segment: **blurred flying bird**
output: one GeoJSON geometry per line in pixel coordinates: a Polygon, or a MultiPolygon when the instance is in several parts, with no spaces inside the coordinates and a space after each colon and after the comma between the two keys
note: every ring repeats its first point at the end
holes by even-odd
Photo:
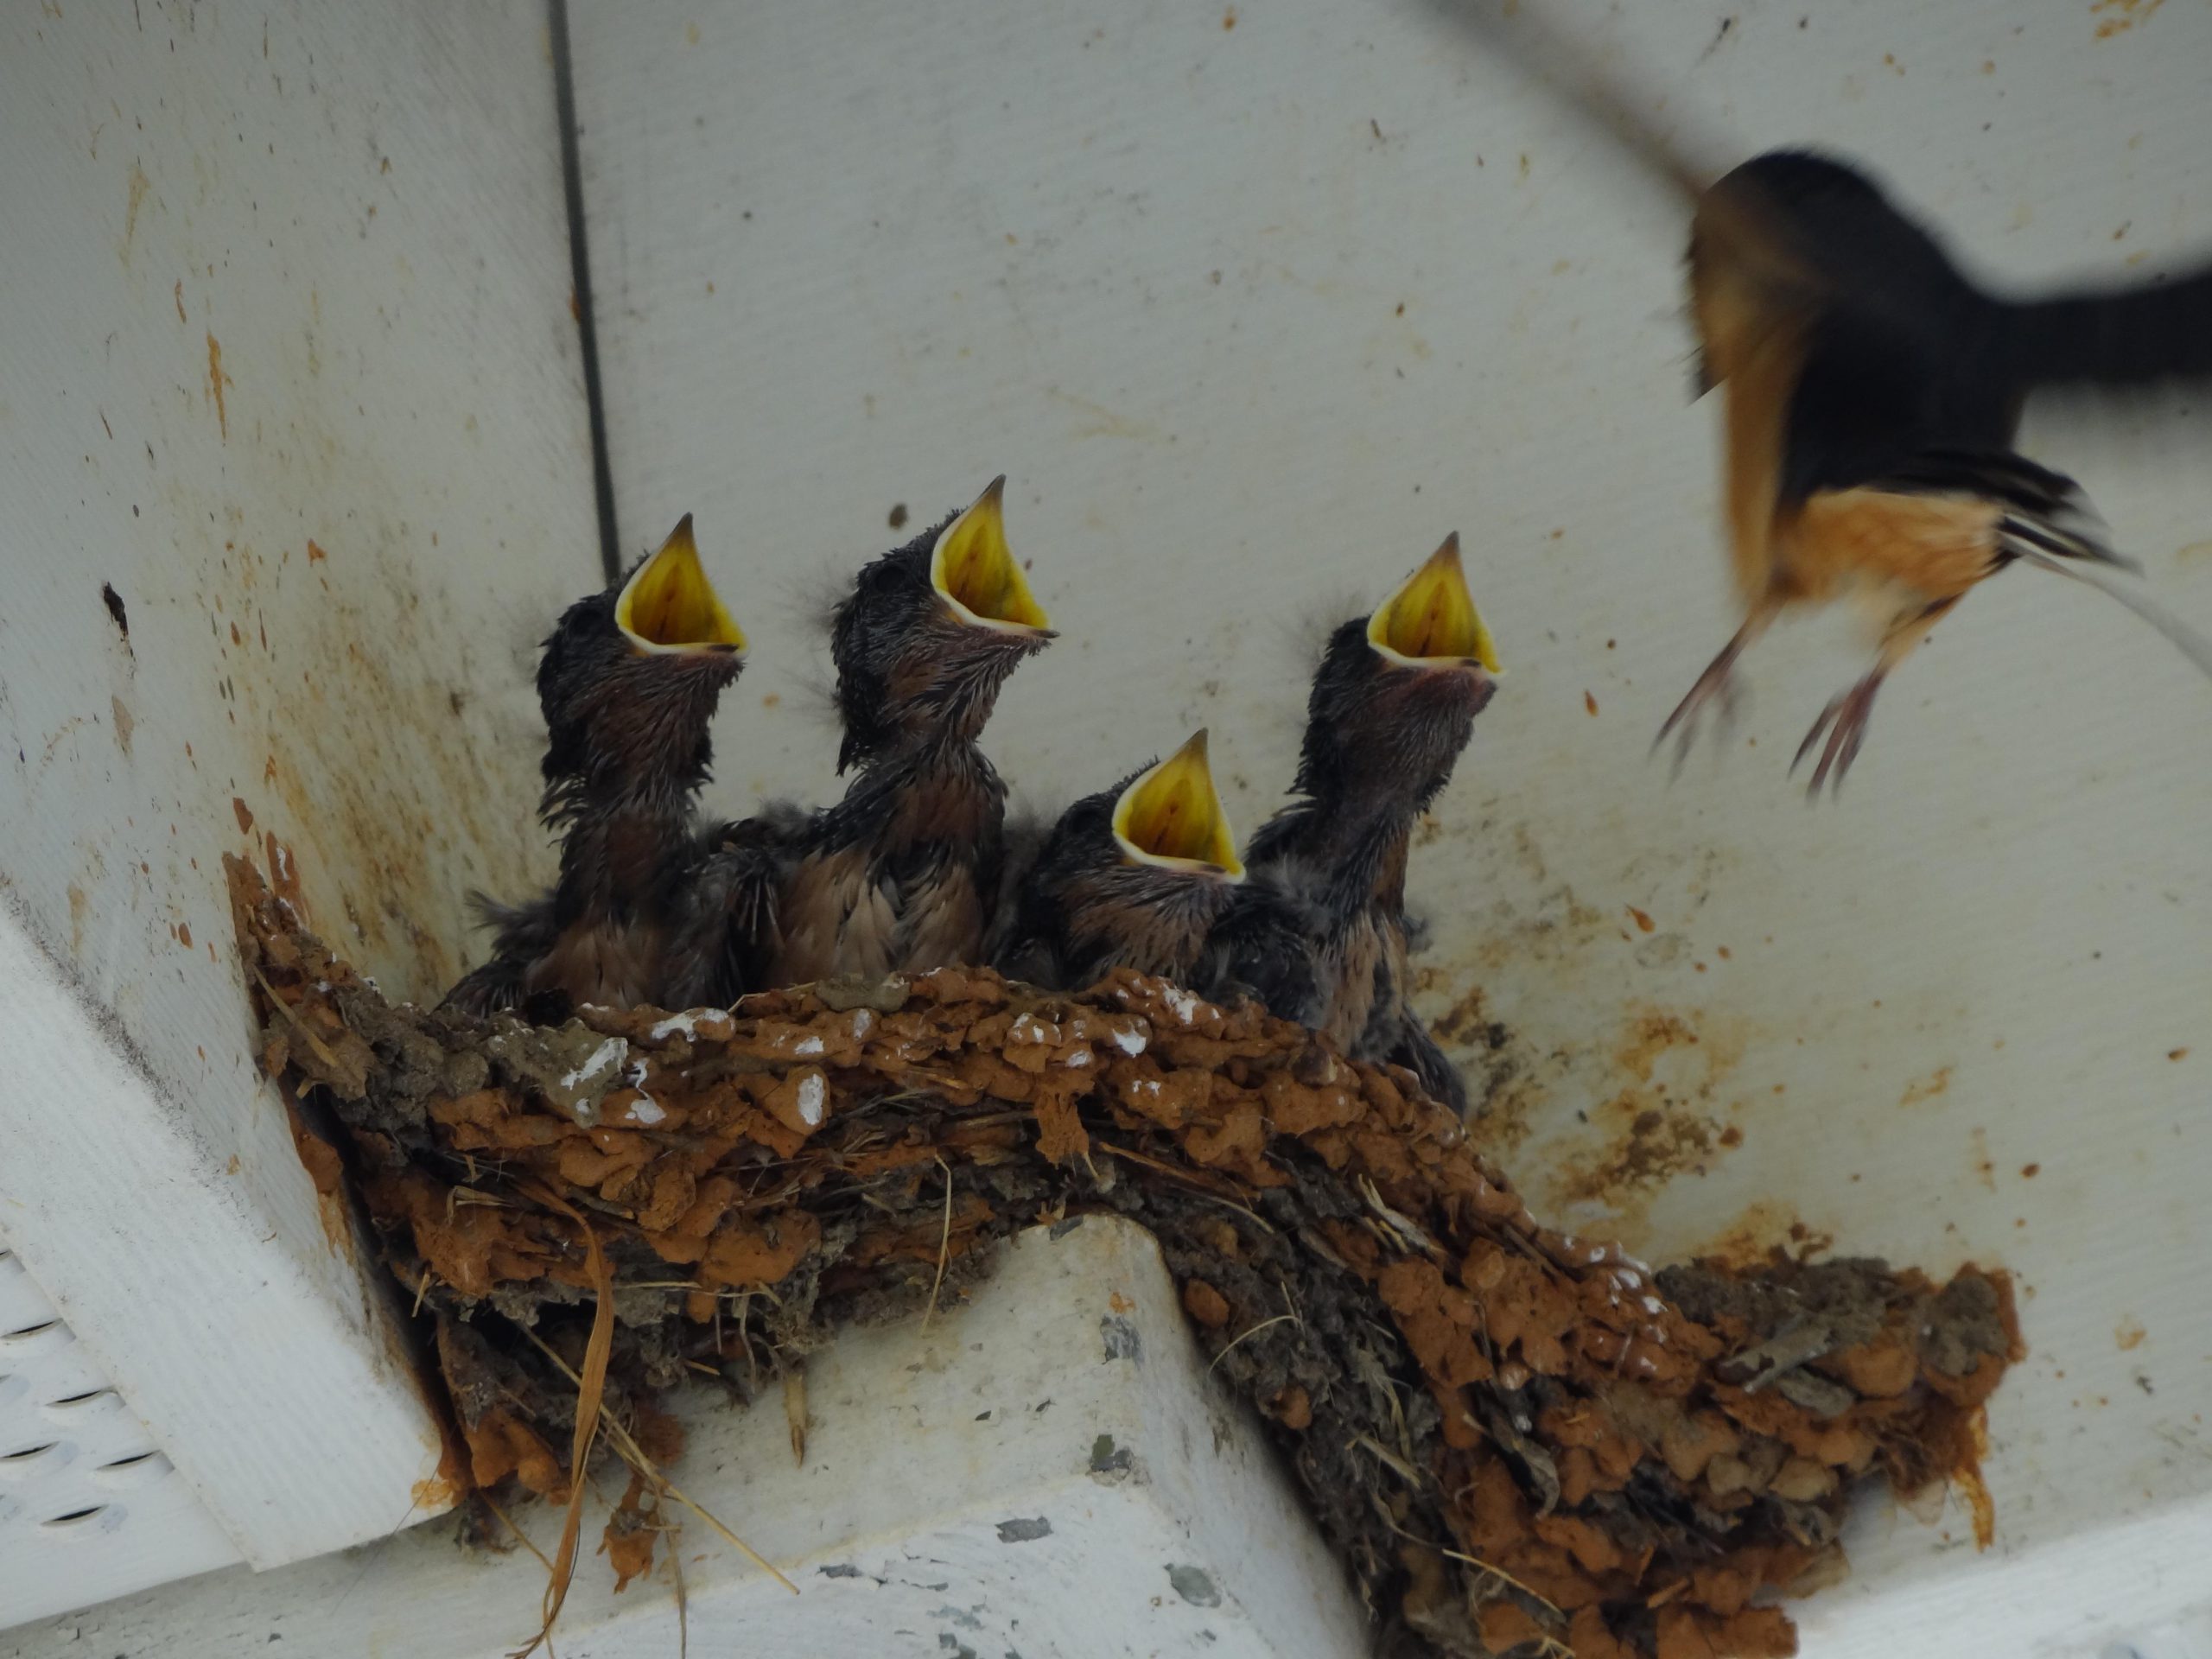
{"type": "Polygon", "coordinates": [[[1663,138],[1640,111],[1648,102],[1611,78],[1596,56],[1559,40],[1529,9],[1441,0],[1484,41],[1551,81],[1692,211],[1688,264],[1700,391],[1719,388],[1725,399],[1724,512],[1743,624],[1660,729],[1659,741],[1679,730],[1678,766],[1708,702],[1732,706],[1735,662],[1784,610],[1852,594],[1872,599],[1882,628],[1876,658],[1866,676],[1830,702],[1797,752],[1799,762],[1819,746],[1810,790],[1840,782],[1859,752],[1882,682],[1972,587],[2014,561],[2074,576],[2107,593],[2149,621],[2212,676],[2212,645],[2140,594],[2082,575],[2083,564],[2133,568],[2111,550],[2075,481],[2013,451],[2025,399],[2048,388],[2117,391],[2212,377],[2212,265],[2182,276],[2012,300],[1983,290],[1862,171],[1840,158],[1778,149],[1720,173],[1713,143],[1689,134],[1663,138]]]}
{"type": "MultiPolygon", "coordinates": [[[[1717,695],[1726,702],[1735,660],[1786,608],[1855,594],[1872,599],[1883,625],[1877,658],[1865,677],[1829,703],[1798,751],[1799,761],[1820,745],[1810,790],[1840,780],[1858,753],[1883,680],[1973,587],[2016,560],[2063,572],[2080,560],[2132,569],[2109,545],[2074,480],[2020,456],[2012,447],[2027,396],[2037,388],[2071,384],[2117,388],[2212,372],[2212,272],[2176,284],[2020,302],[1984,295],[1858,170],[1805,152],[1774,152],[1744,164],[1705,193],[1693,220],[1689,272],[1703,385],[1719,387],[1726,400],[1726,499],[1733,575],[1746,620],[1660,731],[1681,730],[1678,756],[1691,742],[1700,707],[1717,695]]],[[[2211,674],[2212,651],[2153,607],[2151,616],[2211,674]]]]}

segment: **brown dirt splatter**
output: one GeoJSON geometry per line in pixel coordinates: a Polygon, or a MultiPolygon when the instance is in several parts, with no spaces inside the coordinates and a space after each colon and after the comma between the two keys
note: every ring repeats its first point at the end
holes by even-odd
{"type": "Polygon", "coordinates": [[[240,533],[224,551],[225,588],[206,597],[239,621],[244,650],[232,649],[219,664],[237,728],[237,781],[264,780],[252,808],[260,826],[276,826],[307,855],[306,889],[317,917],[346,918],[346,946],[361,968],[405,995],[433,998],[450,984],[480,944],[464,899],[469,887],[510,894],[527,893],[543,874],[543,841],[528,825],[537,793],[527,752],[508,742],[497,720],[451,704],[454,682],[421,666],[450,662],[459,677],[480,644],[458,635],[435,560],[425,567],[394,522],[365,523],[348,531],[345,557],[301,558],[297,543],[264,554],[240,533]]]}
{"type": "Polygon", "coordinates": [[[2133,1315],[2126,1315],[2120,1319],[2115,1328],[2115,1344],[2121,1351],[2131,1351],[2140,1346],[2147,1337],[2147,1330],[2133,1315]]]}
{"type": "Polygon", "coordinates": [[[1955,1068],[1947,1065],[1936,1070],[1926,1077],[1909,1084],[1901,1096],[1898,1104],[1901,1109],[1910,1108],[1929,1100],[1939,1097],[1947,1092],[1955,1068]]]}
{"type": "Polygon", "coordinates": [[[1700,1259],[1712,1259],[1744,1271],[1770,1259],[1778,1250],[1786,1251],[1795,1236],[1805,1236],[1808,1234],[1793,1210],[1777,1200],[1757,1200],[1693,1254],[1700,1259]]]}
{"type": "Polygon", "coordinates": [[[1985,1189],[1993,1192],[1996,1190],[1995,1166],[1986,1129],[1976,1126],[1969,1132],[1969,1149],[1970,1166],[1976,1179],[1985,1189]]]}
{"type": "Polygon", "coordinates": [[[1643,1105],[1636,1091],[1628,1091],[1598,1108],[1592,1116],[1600,1121],[1626,1119],[1625,1133],[1594,1159],[1569,1166],[1551,1182],[1549,1190],[1562,1201],[1578,1203],[1615,1204],[1633,1192],[1652,1191],[1677,1174],[1702,1169],[1718,1143],[1713,1121],[1691,1114],[1643,1105]]]}
{"type": "Polygon", "coordinates": [[[130,263],[137,220],[150,187],[150,180],[135,159],[128,174],[125,229],[121,246],[121,261],[127,270],[130,263]]]}
{"type": "Polygon", "coordinates": [[[1718,1118],[1718,1091],[1741,1058],[1741,1042],[1707,1043],[1689,1021],[1699,1016],[1647,1007],[1633,1012],[1611,1057],[1614,1070],[1630,1081],[1587,1114],[1589,1120],[1607,1139],[1597,1150],[1563,1158],[1546,1185],[1548,1201],[1555,1206],[1603,1205],[1619,1227],[1640,1224],[1650,1202],[1670,1179],[1685,1173],[1703,1173],[1718,1153],[1741,1142],[1740,1130],[1731,1141],[1718,1118]]]}
{"type": "Polygon", "coordinates": [[[222,368],[220,344],[210,331],[206,335],[208,364],[207,372],[208,395],[219,416],[219,430],[224,441],[227,442],[226,388],[235,384],[222,368]]]}
{"type": "MultiPolygon", "coordinates": [[[[1482,986],[1466,989],[1430,1027],[1432,1035],[1454,1054],[1468,1082],[1484,1147],[1494,1151],[1510,1151],[1520,1146],[1529,1134],[1542,1093],[1529,1078],[1532,1058],[1525,1044],[1517,1042],[1507,1027],[1491,1017],[1482,986]]],[[[1417,994],[1434,994],[1452,982],[1440,969],[1427,966],[1415,970],[1414,988],[1417,994]]]]}
{"type": "Polygon", "coordinates": [[[1634,1014],[1626,1035],[1616,1051],[1615,1064],[1641,1082],[1649,1082],[1659,1058],[1675,1049],[1698,1046],[1701,1039],[1681,1015],[1649,1007],[1634,1014]]]}
{"type": "Polygon", "coordinates": [[[2095,26],[2095,37],[2100,40],[2113,38],[2147,21],[2164,4],[2164,0],[2094,0],[2089,9],[2092,16],[2099,19],[2095,26]]]}

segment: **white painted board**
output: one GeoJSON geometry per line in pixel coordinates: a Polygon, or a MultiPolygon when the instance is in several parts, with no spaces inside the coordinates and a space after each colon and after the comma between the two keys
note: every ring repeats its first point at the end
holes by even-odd
{"type": "MultiPolygon", "coordinates": [[[[1841,804],[1809,811],[1783,772],[1805,726],[1864,660],[1844,618],[1789,627],[1755,654],[1745,725],[1674,783],[1645,753],[1659,722],[1732,627],[1717,531],[1715,410],[1691,404],[1680,270],[1684,220],[1585,126],[1423,0],[747,6],[651,3],[579,11],[579,111],[619,515],[632,550],[692,509],[755,649],[718,730],[723,804],[835,788],[816,602],[911,514],[908,532],[1007,471],[1009,533],[1064,637],[1009,685],[988,745],[1023,796],[1053,808],[1208,725],[1240,823],[1271,810],[1291,772],[1313,623],[1357,613],[1456,527],[1510,672],[1414,862],[1412,887],[1435,924],[1426,1007],[1473,1038],[1495,1020],[1516,1081],[1496,1133],[1541,1211],[1657,1257],[1809,1231],[1942,1272],[1970,1259],[2015,1268],[2032,1353],[1993,1408],[1997,1550],[1976,1561],[1960,1527],[1868,1518],[1856,1585],[1807,1607],[1808,1653],[1884,1652],[1885,1609],[1973,1632],[1926,1650],[1983,1651],[1994,1608],[2024,1639],[2071,1642],[2212,1601],[2212,1284],[2203,1183],[2212,1166],[2211,689],[2116,605],[2021,571],[1977,594],[1891,684],[1841,804]]],[[[2116,0],[2018,0],[1974,7],[1565,2],[1544,11],[1740,149],[1811,140],[1864,157],[1993,281],[2151,273],[2212,250],[2212,10],[2116,0]]],[[[2025,448],[2080,477],[2165,601],[2212,628],[2212,480],[2205,414],[2177,400],[2113,422],[2032,411],[2025,448]]]]}
{"type": "Polygon", "coordinates": [[[105,1372],[0,1238],[0,1605],[9,1624],[236,1562],[239,1551],[114,1389],[105,1372]]]}
{"type": "MultiPolygon", "coordinates": [[[[849,1655],[967,1654],[973,1659],[1340,1659],[1360,1649],[1363,1617],[1337,1565],[1310,1526],[1255,1420],[1207,1371],[1153,1240],[1128,1224],[1092,1217],[1055,1240],[1045,1228],[1019,1235],[968,1306],[850,1333],[810,1361],[805,1464],[796,1464],[776,1388],[753,1410],[734,1410],[702,1389],[675,1401],[689,1446],[672,1477],[798,1586],[791,1596],[691,1521],[678,1541],[691,1652],[817,1659],[849,1655]]],[[[160,1653],[162,1659],[228,1659],[282,1642],[285,1654],[410,1656],[410,1659],[498,1659],[533,1631],[544,1570],[525,1552],[469,1557],[429,1527],[355,1552],[257,1576],[220,1573],[0,1637],[0,1659],[79,1653],[160,1653]]],[[[554,1645],[571,1659],[665,1659],[677,1650],[677,1577],[663,1547],[652,1575],[616,1595],[605,1562],[592,1556],[606,1510],[588,1509],[585,1548],[554,1645]]],[[[543,1549],[558,1535],[559,1512],[533,1504],[515,1517],[543,1549]]]]}
{"type": "MultiPolygon", "coordinates": [[[[556,607],[600,579],[545,16],[541,5],[64,3],[0,12],[0,1232],[242,1555],[264,1566],[380,1535],[429,1505],[439,1440],[392,1332],[298,1164],[277,1097],[257,1079],[219,861],[274,830],[294,849],[315,923],[393,992],[434,995],[465,962],[464,890],[513,887],[547,866],[536,827],[531,648],[556,607]]],[[[105,1592],[56,1555],[36,1576],[44,1596],[105,1592]]]]}

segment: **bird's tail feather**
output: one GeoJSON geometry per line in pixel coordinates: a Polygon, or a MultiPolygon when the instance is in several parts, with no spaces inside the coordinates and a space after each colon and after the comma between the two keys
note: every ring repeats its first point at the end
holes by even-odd
{"type": "Polygon", "coordinates": [[[2177,380],[2212,379],[2212,264],[2177,279],[2123,289],[2077,293],[2012,306],[2005,337],[2007,372],[2023,389],[2071,387],[2126,389],[2177,380]]]}
{"type": "Polygon", "coordinates": [[[2079,568],[2033,549],[2022,549],[2018,553],[2023,562],[2087,585],[2108,595],[2147,623],[2174,645],[2209,679],[2212,679],[2212,641],[2149,596],[2095,578],[2079,568]]]}
{"type": "Polygon", "coordinates": [[[2056,558],[2089,561],[2133,571],[2137,565],[2111,545],[2107,528],[2074,480],[2007,450],[1937,449],[1922,451],[1885,474],[1876,486],[1906,493],[1971,496],[1996,505],[2003,512],[1996,530],[2004,552],[2018,558],[2037,554],[2056,558]]]}

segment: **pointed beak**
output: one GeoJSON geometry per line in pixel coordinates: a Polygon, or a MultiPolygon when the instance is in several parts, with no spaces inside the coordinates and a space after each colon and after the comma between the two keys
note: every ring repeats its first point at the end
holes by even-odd
{"type": "Polygon", "coordinates": [[[1116,803],[1111,821],[1116,840],[1124,856],[1135,862],[1209,874],[1239,882],[1246,874],[1208,764],[1208,733],[1201,728],[1173,754],[1144,772],[1124,790],[1116,803]]]}
{"type": "Polygon", "coordinates": [[[616,601],[616,620],[635,651],[643,653],[728,653],[744,651],[747,641],[706,577],[693,537],[691,515],[686,514],[660,549],[631,576],[616,601]]]}
{"type": "Polygon", "coordinates": [[[1386,658],[1406,665],[1425,667],[1478,665],[1492,677],[1503,675],[1492,639],[1466,585],[1456,531],[1445,541],[1433,556],[1371,614],[1368,626],[1368,643],[1386,658]]]}
{"type": "Polygon", "coordinates": [[[931,579],[934,589],[963,623],[993,631],[1052,637],[1048,617],[1034,599],[1006,540],[1002,512],[1003,474],[941,533],[931,555],[931,579]]]}

